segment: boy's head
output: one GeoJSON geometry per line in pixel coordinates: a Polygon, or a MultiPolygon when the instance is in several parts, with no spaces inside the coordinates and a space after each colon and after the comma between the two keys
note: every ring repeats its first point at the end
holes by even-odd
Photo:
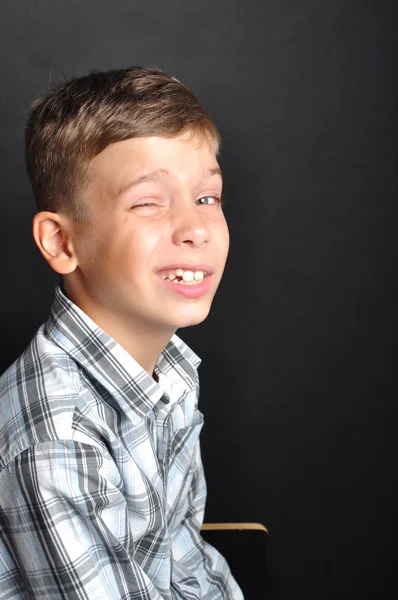
{"type": "Polygon", "coordinates": [[[119,342],[134,328],[136,335],[154,335],[161,330],[166,337],[177,328],[198,323],[206,317],[223,271],[228,250],[228,231],[221,205],[222,181],[217,159],[220,139],[214,123],[190,90],[176,79],[156,69],[134,68],[93,73],[62,84],[33,103],[26,129],[26,158],[28,171],[39,210],[33,220],[33,234],[37,245],[52,268],[62,276],[64,288],[70,298],[119,342]]]}
{"type": "Polygon", "coordinates": [[[62,84],[33,103],[26,128],[26,164],[38,209],[65,213],[78,221],[89,220],[89,208],[83,199],[83,192],[88,180],[88,168],[91,160],[110,144],[133,138],[155,136],[170,138],[186,132],[194,133],[212,145],[218,155],[220,139],[216,126],[189,88],[173,77],[158,69],[137,67],[100,72],[94,71],[87,75],[62,84]]]}

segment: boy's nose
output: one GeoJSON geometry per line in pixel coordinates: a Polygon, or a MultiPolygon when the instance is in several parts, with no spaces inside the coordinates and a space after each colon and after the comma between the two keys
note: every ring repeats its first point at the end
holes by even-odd
{"type": "Polygon", "coordinates": [[[196,248],[201,246],[210,240],[210,233],[200,212],[200,207],[195,206],[178,213],[176,216],[174,223],[173,242],[177,245],[186,244],[196,248]]]}

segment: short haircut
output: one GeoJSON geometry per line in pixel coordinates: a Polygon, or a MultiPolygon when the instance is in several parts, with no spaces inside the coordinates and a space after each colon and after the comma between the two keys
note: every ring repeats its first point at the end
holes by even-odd
{"type": "Polygon", "coordinates": [[[32,103],[26,128],[25,143],[25,154],[27,169],[39,211],[63,212],[81,223],[90,219],[88,208],[79,197],[87,184],[87,173],[89,162],[110,144],[131,138],[152,136],[171,137],[190,132],[213,144],[217,155],[220,144],[219,133],[213,121],[189,88],[167,73],[155,68],[132,67],[124,69],[112,70],[102,72],[92,71],[87,75],[62,83],[32,103]]]}

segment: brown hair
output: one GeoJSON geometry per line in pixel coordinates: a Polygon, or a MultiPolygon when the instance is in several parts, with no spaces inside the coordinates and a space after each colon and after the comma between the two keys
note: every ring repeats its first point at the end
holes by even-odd
{"type": "Polygon", "coordinates": [[[33,102],[27,123],[25,141],[25,154],[27,169],[36,200],[38,209],[65,213],[82,222],[89,218],[87,207],[77,198],[87,181],[86,172],[90,160],[112,143],[136,137],[156,136],[171,137],[190,131],[213,143],[218,153],[221,138],[215,124],[191,91],[177,79],[158,69],[138,67],[101,72],[93,71],[86,75],[61,84],[33,102]]]}

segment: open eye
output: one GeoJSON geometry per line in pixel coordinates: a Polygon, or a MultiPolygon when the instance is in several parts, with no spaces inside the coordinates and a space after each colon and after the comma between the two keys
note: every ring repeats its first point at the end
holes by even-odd
{"type": "Polygon", "coordinates": [[[222,198],[218,196],[204,196],[195,201],[197,205],[205,205],[222,204],[222,198]]]}

